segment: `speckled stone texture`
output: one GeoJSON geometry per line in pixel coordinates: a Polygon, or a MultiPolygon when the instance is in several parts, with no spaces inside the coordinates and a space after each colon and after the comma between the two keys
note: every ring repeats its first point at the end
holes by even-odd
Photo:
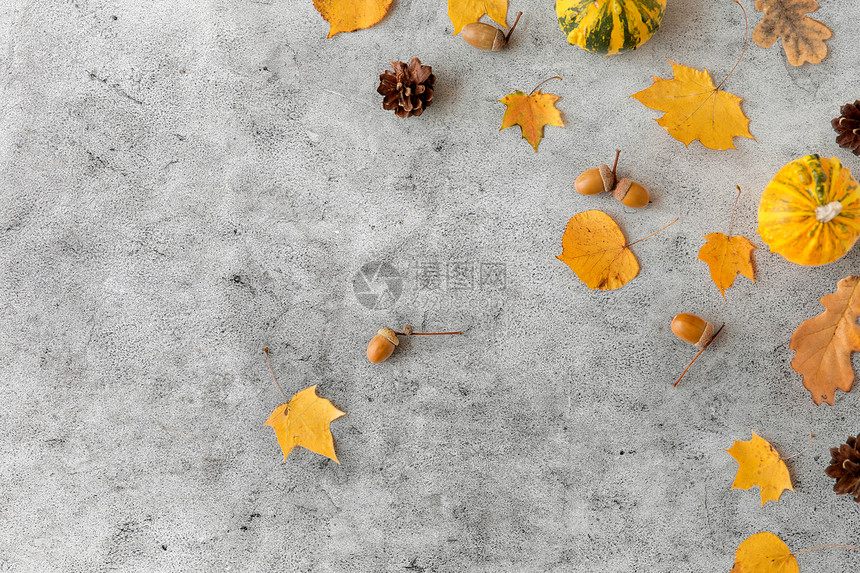
{"type": "MultiPolygon", "coordinates": [[[[743,48],[744,16],[732,1],[670,0],[662,29],[640,51],[606,59],[567,45],[550,2],[513,2],[510,13],[525,12],[508,48],[496,54],[475,51],[452,33],[444,1],[399,0],[375,28],[325,39],[328,28],[309,0],[247,1],[13,0],[0,7],[0,435],[0,571],[629,572],[729,571],[737,544],[756,531],[774,531],[795,551],[824,543],[858,544],[860,505],[834,495],[825,472],[831,446],[858,432],[859,391],[838,395],[835,407],[816,407],[791,367],[790,333],[822,309],[817,300],[860,266],[860,248],[824,268],[801,268],[769,253],[756,234],[756,206],[765,185],[782,164],[811,151],[836,157],[857,171],[860,160],[836,145],[830,123],[842,104],[858,98],[856,32],[860,3],[823,0],[815,16],[834,30],[825,62],[792,69],[779,47],[750,49],[724,88],[742,97],[756,140],[736,139],[737,152],[683,147],[653,121],[659,115],[628,96],[671,74],[667,58],[724,77],[743,48]],[[633,248],[643,267],[638,277],[616,292],[591,292],[557,258],[566,221],[592,207],[608,212],[634,240],[679,217],[681,222],[633,248]],[[284,463],[273,432],[260,426],[282,399],[265,368],[263,345],[287,394],[311,385],[348,415],[331,424],[342,466],[299,448],[284,463]],[[817,435],[809,451],[789,461],[796,491],[761,509],[758,491],[729,491],[737,465],[724,450],[753,429],[789,456],[817,435]],[[697,255],[704,233],[727,230],[736,183],[744,187],[733,228],[757,243],[758,282],[740,279],[723,300],[697,255]],[[401,120],[382,110],[377,77],[391,62],[417,55],[437,76],[434,104],[419,118],[401,120]],[[499,132],[506,94],[555,76],[543,89],[559,95],[566,128],[549,127],[537,155],[514,128],[499,132]],[[571,187],[580,171],[612,160],[616,146],[623,148],[619,171],[651,189],[654,204],[635,213],[606,196],[579,197],[571,187]],[[668,322],[680,311],[695,312],[727,328],[676,389],[671,385],[695,351],[672,336],[668,322]],[[370,366],[363,349],[379,327],[408,324],[419,330],[465,330],[461,338],[421,337],[406,340],[386,364],[370,366]]],[[[829,573],[857,568],[860,557],[843,549],[825,549],[799,555],[803,573],[829,573]]],[[[762,18],[746,0],[752,28],[762,18]]]]}

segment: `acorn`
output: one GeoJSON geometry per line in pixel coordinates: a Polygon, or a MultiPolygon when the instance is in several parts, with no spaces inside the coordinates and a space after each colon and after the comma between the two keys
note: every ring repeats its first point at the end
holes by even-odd
{"type": "Polygon", "coordinates": [[[622,178],[613,191],[613,196],[623,204],[629,207],[637,209],[644,207],[650,202],[649,192],[640,184],[631,180],[630,178],[622,178]]]}
{"type": "Polygon", "coordinates": [[[462,331],[452,332],[414,332],[412,326],[407,324],[404,328],[402,332],[397,332],[387,327],[381,328],[369,343],[366,352],[367,358],[371,363],[378,364],[388,359],[392,354],[399,343],[398,335],[410,336],[415,335],[421,335],[425,336],[436,335],[461,335],[462,331]]]}
{"type": "Polygon", "coordinates": [[[604,192],[610,192],[614,188],[616,180],[615,168],[617,167],[620,150],[616,150],[615,164],[612,169],[607,164],[602,164],[595,168],[588,169],[578,176],[574,183],[574,187],[577,192],[584,195],[592,195],[604,192]]]}
{"type": "Polygon", "coordinates": [[[707,344],[713,339],[715,330],[713,324],[698,316],[690,313],[679,313],[673,319],[670,326],[673,333],[680,339],[699,348],[703,348],[707,344]]]}
{"type": "Polygon", "coordinates": [[[388,359],[394,351],[395,347],[399,345],[399,340],[393,330],[387,327],[378,330],[378,332],[371,340],[368,345],[366,352],[367,357],[370,362],[375,364],[380,363],[388,359]]]}
{"type": "Polygon", "coordinates": [[[462,27],[461,31],[461,35],[466,42],[474,47],[482,50],[495,52],[499,51],[507,45],[512,34],[523,12],[519,12],[513,25],[506,34],[501,30],[489,24],[481,22],[476,22],[468,24],[462,27]]]}

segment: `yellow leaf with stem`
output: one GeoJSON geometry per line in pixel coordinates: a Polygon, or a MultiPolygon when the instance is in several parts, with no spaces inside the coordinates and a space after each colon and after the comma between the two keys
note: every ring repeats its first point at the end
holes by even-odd
{"type": "Polygon", "coordinates": [[[755,486],[760,487],[760,494],[762,507],[768,501],[778,501],[783,491],[787,489],[793,490],[788,469],[783,459],[770,443],[752,432],[752,439],[748,441],[735,441],[733,446],[725,451],[738,461],[739,467],[731,489],[741,489],[748,490],[755,486]]]}

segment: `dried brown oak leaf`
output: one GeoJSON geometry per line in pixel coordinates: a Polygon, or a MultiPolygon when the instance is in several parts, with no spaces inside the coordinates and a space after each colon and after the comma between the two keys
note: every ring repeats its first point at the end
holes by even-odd
{"type": "Polygon", "coordinates": [[[832,36],[831,30],[824,24],[805,15],[817,10],[819,6],[816,0],[756,0],[754,8],[764,13],[763,19],[754,30],[753,39],[759,46],[767,48],[773,45],[779,37],[783,37],[783,47],[790,65],[799,66],[806,62],[819,63],[827,55],[827,47],[824,41],[832,36]]]}
{"type": "Polygon", "coordinates": [[[856,323],[860,312],[860,277],[850,276],[839,280],[836,292],[822,297],[821,302],[826,309],[822,314],[801,323],[792,336],[789,347],[796,352],[790,366],[803,377],[803,384],[811,392],[813,401],[818,405],[824,401],[833,406],[837,389],[847,392],[851,390],[855,376],[852,368],[851,353],[860,349],[860,326],[856,323]]]}

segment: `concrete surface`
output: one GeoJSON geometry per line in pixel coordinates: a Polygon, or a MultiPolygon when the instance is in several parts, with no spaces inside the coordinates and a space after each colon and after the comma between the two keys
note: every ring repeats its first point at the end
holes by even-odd
{"type": "MultiPolygon", "coordinates": [[[[736,183],[744,189],[733,228],[759,245],[755,213],[761,190],[781,165],[810,151],[838,157],[855,170],[860,161],[836,146],[829,122],[857,93],[856,2],[823,1],[816,15],[835,31],[823,64],[791,69],[780,49],[753,45],[724,88],[743,97],[756,141],[736,139],[737,152],[682,146],[653,121],[658,115],[628,96],[671,72],[667,58],[725,76],[743,43],[743,14],[733,2],[670,1],[662,30],[636,53],[606,60],[565,44],[550,2],[511,3],[526,13],[506,51],[478,53],[452,34],[443,1],[397,0],[387,19],[374,28],[325,40],[328,27],[309,1],[15,0],[0,7],[0,190],[0,384],[4,407],[0,422],[0,571],[25,571],[706,572],[729,571],[737,544],[756,531],[775,531],[794,551],[825,543],[859,544],[860,506],[833,494],[824,472],[829,448],[858,430],[859,391],[838,395],[835,407],[815,406],[790,365],[789,337],[799,323],[821,311],[817,300],[860,265],[860,248],[826,268],[801,268],[759,249],[757,284],[740,277],[724,302],[696,256],[704,233],[727,230],[736,183]],[[634,248],[643,270],[635,280],[615,292],[590,292],[556,256],[567,219],[592,207],[606,210],[634,240],[680,216],[678,224],[634,248]],[[265,344],[285,392],[312,385],[348,414],[331,425],[342,466],[299,448],[283,463],[274,433],[261,425],[281,399],[265,368],[265,344]],[[758,491],[729,491],[737,465],[723,450],[753,429],[789,456],[817,435],[809,451],[789,461],[796,491],[761,509],[758,491]],[[376,79],[390,61],[416,55],[437,75],[435,104],[421,117],[401,120],[382,110],[376,79]],[[537,155],[514,128],[499,132],[504,106],[496,100],[555,75],[544,90],[560,95],[566,128],[549,128],[537,155]],[[578,197],[570,187],[580,171],[612,159],[614,148],[623,147],[620,170],[653,190],[654,204],[636,213],[606,197],[578,197]],[[670,334],[669,320],[684,310],[728,325],[678,388],[670,386],[694,352],[670,334]],[[410,339],[385,365],[371,366],[364,357],[365,344],[380,326],[464,330],[464,337],[410,339]],[[394,269],[367,288],[386,299],[355,295],[361,270],[394,269]]],[[[847,571],[860,565],[858,552],[824,548],[798,556],[803,573],[847,571]]],[[[752,28],[761,19],[747,0],[752,28]]]]}

